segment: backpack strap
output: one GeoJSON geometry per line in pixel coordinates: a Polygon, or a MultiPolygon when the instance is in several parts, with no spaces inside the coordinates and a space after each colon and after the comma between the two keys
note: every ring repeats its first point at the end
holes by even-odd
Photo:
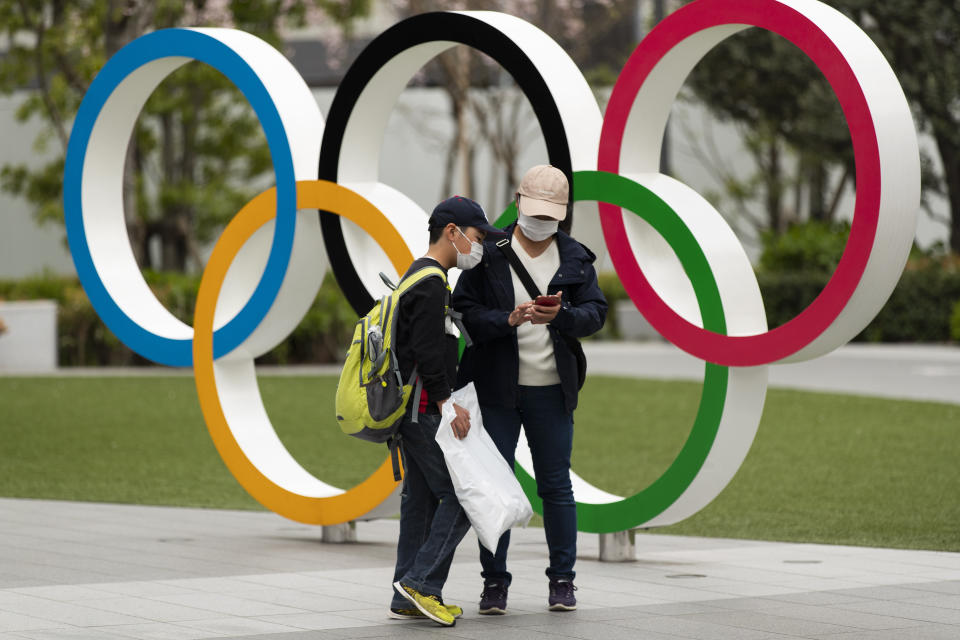
{"type": "MultiPolygon", "coordinates": [[[[395,482],[402,479],[400,468],[400,460],[402,452],[401,444],[402,436],[400,432],[396,431],[387,442],[390,454],[393,473],[395,482]]],[[[411,421],[418,424],[419,416],[419,399],[422,389],[422,384],[418,376],[416,366],[415,366],[407,383],[408,385],[412,385],[416,381],[415,387],[412,398],[416,398],[411,407],[411,421]]]]}
{"type": "MultiPolygon", "coordinates": [[[[451,319],[463,338],[467,347],[473,346],[473,342],[462,320],[462,314],[453,310],[449,304],[449,284],[445,273],[440,267],[429,266],[418,270],[405,278],[397,285],[393,288],[401,295],[414,286],[423,280],[429,277],[436,276],[442,279],[448,290],[445,303],[445,312],[451,319]]],[[[384,274],[380,273],[381,277],[389,287],[391,284],[384,274]]]]}
{"type": "Polygon", "coordinates": [[[420,269],[402,279],[395,289],[398,295],[402,295],[414,286],[418,284],[423,280],[429,277],[440,277],[446,286],[449,288],[445,272],[439,267],[433,266],[428,266],[420,269]]]}
{"type": "Polygon", "coordinates": [[[397,285],[393,283],[390,279],[384,272],[379,272],[379,276],[385,285],[392,291],[397,290],[397,285]]]}
{"type": "Polygon", "coordinates": [[[411,422],[418,423],[419,419],[419,410],[420,398],[423,388],[422,381],[418,375],[417,367],[415,365],[414,367],[407,385],[415,385],[411,397],[411,422]]]}
{"type": "Polygon", "coordinates": [[[463,314],[454,310],[447,305],[447,314],[459,331],[464,340],[465,346],[469,347],[473,346],[473,342],[462,320],[463,314]]]}
{"type": "Polygon", "coordinates": [[[398,430],[387,442],[391,459],[394,480],[398,482],[403,478],[400,470],[400,456],[402,452],[401,446],[402,437],[398,430]]]}

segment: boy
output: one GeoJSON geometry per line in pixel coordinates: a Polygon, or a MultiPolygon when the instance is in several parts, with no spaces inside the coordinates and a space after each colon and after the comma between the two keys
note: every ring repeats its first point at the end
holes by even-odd
{"type": "MultiPolygon", "coordinates": [[[[412,420],[413,407],[405,414],[399,432],[405,472],[401,501],[401,516],[394,581],[395,594],[390,609],[390,617],[402,619],[427,617],[444,626],[452,626],[462,611],[459,607],[443,605],[441,594],[456,548],[471,525],[457,499],[441,450],[435,440],[443,405],[449,399],[456,377],[458,342],[452,332],[452,324],[446,313],[450,292],[446,283],[438,278],[427,278],[401,297],[397,331],[398,359],[403,380],[408,380],[415,367],[423,389],[420,397],[412,397],[410,402],[416,406],[417,420],[412,420]]],[[[445,271],[455,266],[465,270],[479,264],[483,249],[482,242],[487,233],[502,233],[489,225],[480,205],[466,198],[454,196],[437,205],[429,220],[430,245],[426,255],[414,261],[404,277],[428,266],[438,266],[445,271]]],[[[458,439],[465,437],[470,427],[469,412],[454,404],[456,416],[451,425],[458,439]]]]}

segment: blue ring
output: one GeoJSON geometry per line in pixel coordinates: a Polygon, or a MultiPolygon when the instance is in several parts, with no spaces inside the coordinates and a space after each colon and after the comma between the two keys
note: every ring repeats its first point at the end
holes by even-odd
{"type": "Polygon", "coordinates": [[[103,107],[118,85],[128,76],[144,64],[161,58],[183,56],[206,63],[222,73],[239,88],[254,109],[265,133],[274,166],[277,188],[277,213],[273,239],[266,267],[252,296],[236,316],[214,333],[214,357],[218,358],[233,350],[249,337],[271,308],[285,276],[292,250],[296,220],[296,181],[288,138],[278,111],[266,88],[258,76],[243,58],[227,45],[208,35],[188,29],[167,29],[144,35],[124,47],[111,58],[95,78],[79,107],[67,149],[64,174],[64,205],[66,230],[70,249],[79,278],[93,306],[108,328],[127,346],[144,357],[164,365],[186,367],[192,366],[192,339],[172,339],[159,336],[145,329],[126,315],[109,294],[93,263],[83,225],[82,194],[83,168],[90,136],[103,107]]]}

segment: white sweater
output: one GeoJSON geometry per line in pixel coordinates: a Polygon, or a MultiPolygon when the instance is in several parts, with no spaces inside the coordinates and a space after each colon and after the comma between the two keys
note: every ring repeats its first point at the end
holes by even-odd
{"type": "MultiPolygon", "coordinates": [[[[552,342],[547,325],[534,325],[528,321],[517,327],[517,333],[519,352],[519,384],[526,386],[545,386],[561,384],[557,370],[552,342]]],[[[555,294],[547,288],[560,266],[557,244],[554,239],[545,251],[535,258],[530,257],[518,241],[511,243],[518,257],[543,295],[555,294]]],[[[511,271],[516,305],[529,301],[530,296],[511,266],[511,271]]]]}

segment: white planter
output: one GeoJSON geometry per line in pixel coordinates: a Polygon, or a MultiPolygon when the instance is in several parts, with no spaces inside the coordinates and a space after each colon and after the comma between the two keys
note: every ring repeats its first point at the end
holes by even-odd
{"type": "Polygon", "coordinates": [[[7,330],[0,334],[0,371],[11,372],[30,372],[53,371],[57,368],[57,339],[56,322],[57,306],[55,301],[48,300],[0,302],[0,317],[7,330]]]}
{"type": "Polygon", "coordinates": [[[620,300],[615,303],[613,311],[617,316],[621,339],[633,341],[663,340],[662,336],[658,333],[642,315],[631,300],[620,300]]]}

